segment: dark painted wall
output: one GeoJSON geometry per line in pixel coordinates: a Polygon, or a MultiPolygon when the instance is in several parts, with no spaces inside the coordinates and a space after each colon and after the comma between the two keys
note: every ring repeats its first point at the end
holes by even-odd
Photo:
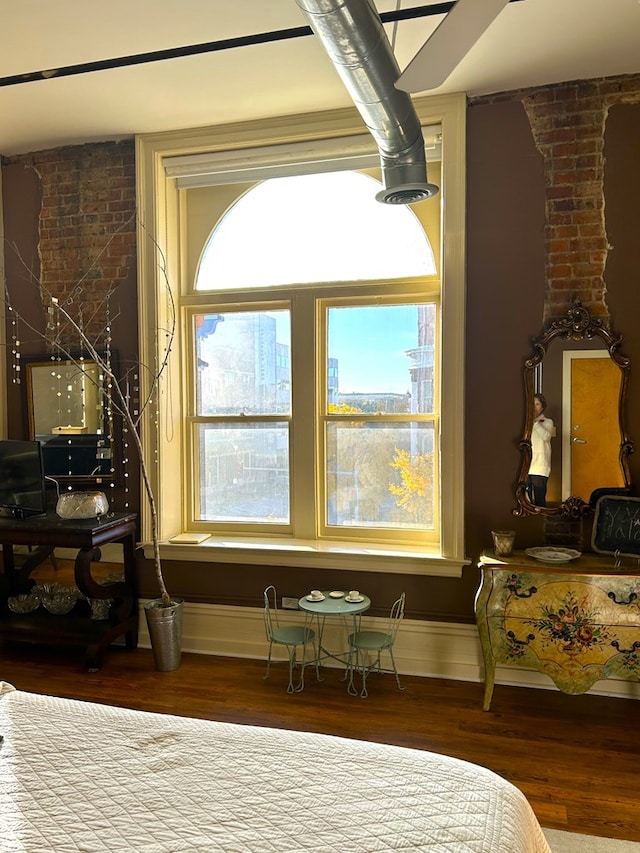
{"type": "MultiPolygon", "coordinates": [[[[522,373],[522,361],[531,354],[531,339],[541,331],[547,296],[545,277],[545,215],[546,193],[544,167],[520,93],[493,101],[472,103],[468,108],[467,287],[466,364],[465,392],[466,552],[472,562],[460,579],[335,572],[323,572],[323,585],[365,589],[375,601],[374,615],[385,611],[401,589],[407,592],[408,618],[471,622],[478,572],[475,563],[482,550],[491,546],[491,528],[515,528],[519,548],[544,542],[545,531],[540,518],[513,518],[514,490],[520,467],[519,443],[525,419],[522,373]]],[[[605,185],[607,228],[612,249],[606,267],[606,297],[614,328],[625,337],[624,351],[640,366],[640,336],[636,333],[640,314],[640,218],[637,201],[640,189],[640,103],[622,103],[611,106],[605,141],[606,164],[605,185]]],[[[261,606],[261,590],[272,581],[283,595],[298,595],[319,583],[314,570],[166,562],[165,572],[171,592],[192,601],[261,606]]],[[[38,185],[33,175],[19,177],[19,166],[3,167],[6,238],[19,240],[35,258],[37,254],[38,185]]],[[[632,368],[629,407],[629,432],[640,441],[640,405],[636,369],[632,368]]],[[[140,594],[155,596],[149,563],[141,563],[140,594]]],[[[11,433],[15,436],[21,425],[15,410],[16,391],[9,388],[11,433]]],[[[640,483],[640,451],[631,458],[632,478],[640,483]]],[[[589,538],[588,522],[583,535],[589,538]]]]}
{"type": "Polygon", "coordinates": [[[466,538],[468,556],[477,558],[484,547],[491,547],[491,528],[516,529],[516,548],[535,541],[540,521],[514,520],[510,512],[515,506],[514,491],[520,464],[519,440],[524,426],[525,412],[521,363],[529,354],[531,338],[542,326],[545,296],[544,277],[545,250],[544,243],[545,200],[542,158],[534,145],[527,116],[520,101],[471,106],[468,111],[467,273],[466,446],[466,538]]]}

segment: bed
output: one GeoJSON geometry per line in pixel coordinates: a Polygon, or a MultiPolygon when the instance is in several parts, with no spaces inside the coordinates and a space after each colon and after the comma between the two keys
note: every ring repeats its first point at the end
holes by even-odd
{"type": "Polygon", "coordinates": [[[197,853],[388,853],[550,853],[542,831],[525,797],[517,788],[485,768],[437,754],[331,736],[175,717],[23,692],[0,681],[0,849],[5,853],[106,853],[172,853],[177,850],[197,853]]]}

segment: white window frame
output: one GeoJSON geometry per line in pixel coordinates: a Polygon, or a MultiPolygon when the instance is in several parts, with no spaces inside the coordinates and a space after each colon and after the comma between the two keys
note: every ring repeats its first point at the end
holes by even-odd
{"type": "MultiPolygon", "coordinates": [[[[162,558],[222,563],[292,565],[395,573],[458,576],[468,561],[464,553],[464,431],[465,229],[465,135],[466,95],[462,93],[415,99],[415,109],[423,126],[440,125],[442,136],[442,252],[439,262],[442,285],[441,346],[442,355],[440,548],[438,552],[388,544],[379,548],[349,547],[348,543],[258,541],[247,538],[213,537],[200,544],[171,544],[172,537],[183,532],[182,491],[182,450],[185,440],[181,393],[182,383],[190,380],[179,357],[184,331],[179,323],[168,368],[162,378],[157,430],[155,406],[144,412],[143,445],[146,458],[159,460],[150,474],[159,505],[159,529],[162,558]]],[[[167,170],[179,162],[174,158],[192,158],[205,155],[237,164],[243,150],[250,150],[252,169],[263,145],[267,154],[276,145],[309,147],[310,141],[319,140],[325,157],[340,156],[345,137],[362,139],[361,117],[350,108],[310,115],[167,133],[143,135],[136,137],[138,226],[139,325],[141,362],[154,365],[168,306],[164,294],[166,286],[159,259],[163,260],[178,303],[184,297],[185,273],[181,246],[185,238],[179,185],[184,176],[169,175],[167,170]]],[[[150,514],[144,501],[141,507],[143,543],[149,542],[150,514]]],[[[364,165],[354,157],[348,168],[364,165]]]]}
{"type": "MultiPolygon", "coordinates": [[[[325,402],[327,398],[327,372],[324,368],[327,363],[327,335],[319,333],[320,355],[318,361],[321,366],[318,378],[319,393],[316,405],[316,431],[318,438],[315,449],[316,459],[316,470],[320,472],[318,486],[318,507],[325,507],[327,499],[326,484],[319,481],[326,476],[326,462],[325,458],[326,444],[323,438],[328,423],[338,424],[343,419],[349,421],[371,422],[379,417],[379,422],[432,423],[437,429],[440,418],[439,405],[434,412],[406,414],[388,414],[377,416],[365,415],[331,415],[325,412],[325,402]]],[[[429,277],[426,281],[420,280],[419,285],[399,282],[394,286],[396,291],[392,296],[385,287],[384,294],[376,298],[375,291],[363,297],[360,293],[347,298],[342,294],[336,297],[316,297],[316,324],[318,328],[325,327],[326,312],[334,307],[367,304],[385,305],[414,304],[427,301],[435,304],[438,326],[440,322],[440,283],[438,279],[429,277]]],[[[435,539],[439,549],[440,531],[439,516],[440,512],[439,501],[435,500],[434,512],[436,521],[436,531],[405,530],[354,528],[350,538],[361,543],[366,542],[365,548],[377,539],[381,541],[405,540],[417,543],[422,547],[429,547],[435,539]]],[[[322,535],[328,538],[337,536],[336,528],[320,520],[319,527],[322,535]]],[[[435,453],[436,482],[440,482],[439,454],[435,453]]],[[[324,510],[320,510],[320,516],[324,519],[324,510]]],[[[346,530],[342,535],[346,537],[346,530]]]]}

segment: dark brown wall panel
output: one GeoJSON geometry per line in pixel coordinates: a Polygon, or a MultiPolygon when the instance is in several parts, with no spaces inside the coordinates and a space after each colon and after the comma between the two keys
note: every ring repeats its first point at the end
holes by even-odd
{"type": "MultiPolygon", "coordinates": [[[[515,486],[520,467],[519,443],[525,418],[521,365],[531,352],[531,339],[540,332],[548,305],[546,213],[549,163],[536,143],[547,120],[556,122],[562,134],[563,104],[547,89],[539,99],[534,90],[475,100],[468,108],[467,145],[467,252],[465,420],[465,506],[466,554],[472,561],[461,579],[323,571],[322,586],[365,589],[376,603],[372,613],[382,615],[400,591],[406,590],[408,618],[471,622],[478,574],[475,564],[482,549],[490,547],[492,527],[516,529],[516,548],[543,543],[545,532],[540,518],[513,518],[515,486]],[[535,115],[535,134],[529,124],[535,115]]],[[[640,335],[636,332],[640,315],[640,169],[637,153],[640,149],[640,107],[628,93],[639,90],[637,79],[606,85],[597,80],[592,88],[601,110],[604,97],[611,100],[605,131],[605,214],[609,251],[605,273],[606,297],[615,329],[625,336],[624,350],[632,359],[629,431],[640,443],[640,399],[634,378],[640,364],[640,335]]],[[[261,606],[262,589],[274,581],[281,594],[295,596],[320,583],[314,569],[173,562],[164,564],[170,590],[188,600],[235,605],[261,606]]],[[[43,222],[41,180],[27,158],[3,163],[4,214],[7,243],[16,243],[24,260],[38,273],[38,235],[43,222]]],[[[135,270],[131,266],[131,243],[125,239],[120,260],[115,245],[110,252],[115,276],[123,276],[120,345],[127,359],[133,355],[136,338],[135,270]]],[[[113,204],[131,205],[130,159],[122,174],[123,187],[119,187],[108,150],[122,159],[122,147],[86,146],[83,162],[87,179],[105,175],[105,198],[113,204]]],[[[18,437],[24,427],[20,388],[8,387],[11,436],[18,437]]],[[[17,299],[25,296],[19,292],[25,266],[10,249],[6,252],[7,277],[17,299]]],[[[150,561],[140,560],[140,593],[145,596],[156,596],[150,561]]],[[[631,458],[632,476],[640,483],[640,450],[631,458]]],[[[38,322],[38,304],[21,306],[38,322]]],[[[579,101],[567,88],[574,113],[579,101]]],[[[72,162],[77,152],[63,152],[72,162]]],[[[588,523],[583,527],[588,541],[588,523]]]]}
{"type": "Polygon", "coordinates": [[[466,517],[467,555],[476,559],[484,548],[491,547],[491,528],[516,529],[516,548],[535,541],[540,522],[513,518],[515,485],[520,468],[519,444],[525,417],[521,363],[530,353],[530,339],[542,326],[544,307],[544,241],[545,201],[542,159],[534,144],[528,119],[520,100],[474,105],[468,109],[467,216],[467,296],[465,425],[466,517]]]}
{"type": "Polygon", "coordinates": [[[611,106],[605,126],[605,208],[607,239],[610,247],[605,270],[608,303],[615,330],[623,336],[621,351],[631,359],[628,407],[628,426],[631,437],[636,441],[636,451],[630,458],[631,481],[640,485],[640,202],[640,103],[623,103],[611,106]]]}

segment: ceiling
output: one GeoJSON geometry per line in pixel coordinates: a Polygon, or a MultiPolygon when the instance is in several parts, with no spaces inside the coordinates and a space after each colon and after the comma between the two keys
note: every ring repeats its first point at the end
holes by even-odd
{"type": "MultiPolygon", "coordinates": [[[[3,4],[0,38],[0,154],[10,155],[85,142],[118,139],[144,133],[345,107],[352,103],[325,52],[312,35],[105,70],[17,83],[6,78],[105,60],[307,26],[295,0],[135,0],[111,0],[107,3],[67,0],[44,4],[41,0],[7,0],[3,4]]],[[[519,0],[508,5],[436,93],[467,92],[470,96],[562,81],[640,72],[640,0],[519,0]]],[[[385,26],[401,69],[405,67],[441,20],[442,15],[418,18],[385,26]]],[[[394,12],[400,0],[375,0],[379,13],[394,12]]],[[[400,9],[434,4],[432,0],[401,0],[400,9]]]]}

